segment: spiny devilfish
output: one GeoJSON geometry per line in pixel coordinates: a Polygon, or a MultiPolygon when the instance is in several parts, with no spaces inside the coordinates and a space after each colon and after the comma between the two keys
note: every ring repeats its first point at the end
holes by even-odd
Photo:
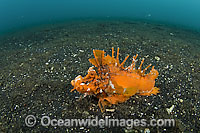
{"type": "Polygon", "coordinates": [[[74,87],[71,91],[77,90],[78,92],[83,93],[89,95],[93,95],[99,99],[99,100],[98,104],[101,110],[102,113],[105,109],[104,107],[110,105],[124,102],[130,98],[132,96],[136,94],[139,95],[148,95],[155,94],[159,93],[159,89],[153,86],[155,85],[155,80],[158,76],[158,71],[154,69],[154,65],[151,70],[148,74],[145,74],[145,72],[151,65],[151,64],[146,67],[146,68],[142,70],[142,65],[144,61],[144,59],[142,59],[140,66],[136,69],[135,65],[136,65],[137,60],[136,59],[138,55],[134,56],[133,57],[132,62],[130,66],[126,67],[123,66],[127,59],[128,59],[129,55],[126,57],[122,63],[119,63],[119,47],[117,50],[117,55],[115,59],[114,54],[114,48],[112,48],[112,56],[108,55],[105,56],[105,52],[101,50],[93,50],[93,53],[95,58],[90,58],[89,61],[93,66],[88,69],[88,73],[84,78],[80,75],[75,78],[75,79],[71,81],[72,86],[74,86],[74,87]],[[95,71],[94,66],[96,67],[98,71],[95,71]]]}

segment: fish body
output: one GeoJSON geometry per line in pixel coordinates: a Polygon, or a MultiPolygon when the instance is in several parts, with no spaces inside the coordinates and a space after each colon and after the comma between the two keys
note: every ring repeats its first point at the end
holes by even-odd
{"type": "Polygon", "coordinates": [[[115,59],[114,54],[114,50],[112,47],[112,53],[111,57],[110,55],[105,56],[105,52],[101,50],[93,50],[94,58],[89,59],[90,63],[95,66],[89,68],[88,70],[88,74],[84,77],[80,75],[75,78],[75,80],[72,80],[71,83],[74,88],[70,91],[76,90],[81,93],[91,95],[93,95],[99,98],[99,106],[102,112],[104,111],[104,107],[107,106],[114,104],[125,102],[127,100],[132,96],[136,94],[139,95],[148,95],[155,94],[159,93],[159,89],[153,86],[155,86],[155,80],[158,76],[158,71],[154,69],[154,65],[151,70],[148,74],[145,74],[145,72],[151,65],[151,64],[145,68],[146,69],[141,70],[144,59],[141,62],[141,63],[137,70],[135,66],[137,61],[136,59],[138,55],[137,55],[133,57],[131,65],[127,67],[124,67],[124,63],[125,63],[129,56],[128,55],[122,63],[119,62],[119,47],[117,50],[117,55],[115,59]],[[93,68],[96,67],[98,71],[97,71],[93,68]]]}

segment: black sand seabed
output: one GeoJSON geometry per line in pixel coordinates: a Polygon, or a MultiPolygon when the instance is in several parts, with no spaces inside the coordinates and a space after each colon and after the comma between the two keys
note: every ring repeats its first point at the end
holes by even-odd
{"type": "MultiPolygon", "coordinates": [[[[70,23],[54,25],[50,25],[16,33],[7,37],[2,38],[0,42],[0,91],[1,95],[0,100],[0,132],[22,132],[31,131],[36,132],[45,131],[90,132],[167,132],[192,132],[199,131],[200,127],[200,80],[200,34],[188,30],[184,30],[159,24],[127,20],[112,20],[104,21],[85,20],[70,23]],[[96,101],[93,97],[88,96],[79,100],[80,94],[76,92],[70,93],[72,87],[69,82],[78,75],[85,76],[88,69],[91,65],[87,59],[93,57],[92,50],[97,49],[104,50],[111,55],[111,47],[120,48],[120,59],[122,60],[128,54],[132,55],[139,54],[139,60],[145,57],[144,67],[152,63],[159,72],[159,76],[156,82],[156,86],[160,88],[160,93],[155,96],[132,96],[129,100],[124,103],[108,107],[112,110],[101,113],[96,101]],[[122,119],[175,119],[176,123],[175,127],[169,127],[165,126],[159,127],[145,126],[147,127],[135,126],[131,129],[124,127],[106,127],[102,128],[96,127],[85,127],[47,126],[45,127],[41,125],[40,120],[45,115],[53,119],[70,119],[77,118],[81,119],[92,118],[104,119],[108,117],[122,119]],[[27,115],[34,115],[37,119],[37,124],[33,127],[27,127],[25,124],[25,119],[27,115]]],[[[130,58],[126,65],[132,63],[130,58]]]]}

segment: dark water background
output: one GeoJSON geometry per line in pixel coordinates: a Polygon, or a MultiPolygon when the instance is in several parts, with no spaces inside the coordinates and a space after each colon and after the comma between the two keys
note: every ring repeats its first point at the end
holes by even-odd
{"type": "Polygon", "coordinates": [[[52,0],[19,0],[15,1],[11,0],[0,0],[0,33],[16,30],[16,29],[29,27],[33,25],[37,25],[49,23],[54,23],[58,21],[68,20],[76,18],[100,17],[104,18],[111,17],[124,17],[136,19],[144,19],[151,20],[160,21],[164,23],[169,23],[184,26],[198,30],[200,29],[200,0],[169,0],[165,1],[157,0],[58,0],[60,1],[52,0]]]}

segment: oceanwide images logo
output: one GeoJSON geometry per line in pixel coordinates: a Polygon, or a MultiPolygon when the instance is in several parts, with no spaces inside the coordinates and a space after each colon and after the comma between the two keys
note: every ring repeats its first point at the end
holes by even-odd
{"type": "MultiPolygon", "coordinates": [[[[140,126],[146,127],[153,126],[166,126],[170,127],[175,126],[175,120],[173,119],[152,119],[148,121],[145,119],[114,119],[106,117],[103,119],[99,119],[98,117],[91,119],[93,118],[83,119],[52,119],[48,116],[44,116],[40,119],[40,123],[41,125],[46,127],[50,126],[57,127],[55,126],[63,127],[61,126],[70,127],[90,127],[90,126],[94,127],[98,127],[102,128],[107,127],[127,127],[128,129],[132,129],[133,127],[140,126]]],[[[25,119],[25,122],[26,126],[31,127],[35,126],[36,122],[37,122],[36,117],[32,115],[28,115],[25,119]]]]}
{"type": "Polygon", "coordinates": [[[36,117],[33,115],[29,115],[25,118],[25,122],[26,126],[31,127],[35,126],[36,122],[36,117]]]}

